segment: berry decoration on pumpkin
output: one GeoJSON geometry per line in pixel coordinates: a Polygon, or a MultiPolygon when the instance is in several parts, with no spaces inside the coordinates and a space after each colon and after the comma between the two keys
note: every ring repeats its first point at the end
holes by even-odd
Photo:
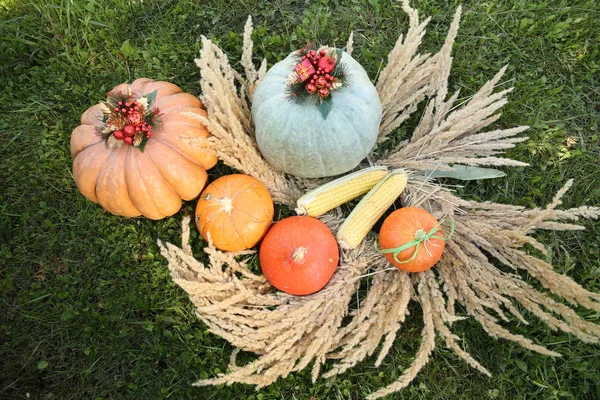
{"type": "Polygon", "coordinates": [[[96,128],[106,142],[109,147],[119,147],[124,144],[131,145],[138,148],[143,151],[146,142],[152,135],[153,128],[157,127],[159,123],[158,115],[161,113],[158,107],[152,107],[157,95],[157,90],[139,97],[128,88],[127,92],[116,90],[109,92],[106,101],[100,103],[100,107],[103,114],[102,119],[102,124],[96,128]]]}
{"type": "Polygon", "coordinates": [[[338,63],[342,56],[343,50],[329,47],[322,47],[318,49],[311,44],[293,54],[297,62],[293,70],[289,75],[287,80],[290,94],[301,101],[311,99],[319,104],[328,99],[332,92],[348,84],[348,74],[342,62],[338,63]]]}

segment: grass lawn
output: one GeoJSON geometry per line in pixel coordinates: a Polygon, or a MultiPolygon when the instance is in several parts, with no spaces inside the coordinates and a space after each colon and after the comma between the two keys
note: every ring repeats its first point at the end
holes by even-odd
{"type": "MultiPolygon", "coordinates": [[[[383,365],[375,369],[370,358],[338,378],[310,383],[310,370],[294,374],[257,393],[251,386],[193,388],[190,383],[227,369],[232,348],[226,341],[210,333],[196,317],[186,294],[171,281],[165,260],[159,255],[156,239],[179,243],[181,215],[192,212],[195,202],[188,202],[176,216],[159,221],[112,216],[79,194],[72,178],[69,138],[83,111],[104,98],[107,91],[118,83],[144,77],[170,81],[199,96],[199,72],[193,62],[200,49],[199,35],[211,36],[237,64],[241,51],[243,25],[249,13],[255,18],[255,53],[273,63],[311,40],[342,46],[351,30],[355,31],[355,55],[373,78],[399,34],[407,31],[407,19],[398,3],[386,0],[318,1],[155,0],[139,1],[0,0],[0,399],[165,399],[358,399],[377,388],[392,382],[411,362],[420,340],[420,311],[416,306],[383,365]]],[[[600,205],[600,7],[595,0],[496,0],[463,2],[463,19],[455,47],[450,89],[469,97],[505,64],[510,65],[504,82],[516,88],[495,127],[530,125],[529,140],[508,153],[510,157],[530,163],[532,167],[507,170],[508,176],[491,182],[471,183],[458,191],[467,198],[511,203],[534,207],[545,205],[569,177],[576,181],[563,206],[600,205]]],[[[471,369],[440,343],[430,363],[408,389],[389,397],[400,399],[600,399],[600,346],[583,343],[565,334],[553,332],[531,316],[531,324],[506,324],[513,330],[563,354],[558,360],[528,352],[515,344],[491,338],[470,319],[455,325],[464,347],[494,374],[490,380],[471,369]]],[[[589,289],[600,292],[600,222],[586,221],[586,232],[537,234],[547,245],[557,270],[569,274],[589,289]]],[[[422,15],[433,15],[423,47],[430,52],[439,50],[458,2],[412,1],[422,15]]],[[[400,128],[398,134],[408,134],[418,121],[417,116],[400,128]]],[[[220,164],[209,172],[212,179],[230,171],[220,164]]],[[[202,246],[197,233],[192,232],[199,258],[202,246]]],[[[585,317],[600,324],[600,315],[588,311],[585,317]]]]}

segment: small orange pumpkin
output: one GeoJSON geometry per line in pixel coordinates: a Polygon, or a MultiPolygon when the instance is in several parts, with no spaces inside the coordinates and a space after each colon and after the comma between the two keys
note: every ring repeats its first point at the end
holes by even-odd
{"type": "Polygon", "coordinates": [[[321,221],[315,218],[306,216],[293,216],[277,222],[266,235],[261,244],[259,256],[262,271],[266,279],[276,288],[287,293],[295,295],[306,295],[314,293],[320,290],[329,282],[337,267],[339,259],[339,250],[335,238],[327,226],[321,221]]]}
{"type": "Polygon", "coordinates": [[[203,192],[197,204],[195,215],[196,224],[203,238],[207,241],[209,233],[214,246],[224,251],[239,251],[251,248],[259,242],[271,226],[274,214],[274,205],[270,194],[264,185],[256,179],[250,176],[242,174],[234,174],[221,177],[210,184],[203,192]]]}
{"type": "Polygon", "coordinates": [[[421,272],[431,268],[441,257],[445,247],[445,236],[439,222],[429,212],[417,207],[405,207],[392,212],[384,221],[380,230],[379,238],[380,250],[390,262],[399,269],[408,272],[421,272]]]}
{"type": "Polygon", "coordinates": [[[420,272],[425,271],[434,266],[440,259],[446,245],[446,237],[440,223],[429,213],[421,208],[415,207],[406,207],[395,211],[388,216],[383,223],[379,232],[379,245],[386,258],[398,269],[409,272],[420,272]]]}
{"type": "Polygon", "coordinates": [[[181,208],[182,200],[190,200],[198,196],[207,181],[207,171],[217,163],[217,156],[201,141],[210,136],[204,125],[184,113],[207,116],[202,104],[195,96],[185,93],[177,86],[171,83],[141,78],[130,84],[117,85],[110,93],[106,102],[93,106],[83,113],[80,125],[73,130],[70,144],[73,161],[73,175],[80,192],[91,201],[98,202],[105,209],[114,214],[129,217],[143,215],[152,219],[160,219],[174,214],[181,208]]]}

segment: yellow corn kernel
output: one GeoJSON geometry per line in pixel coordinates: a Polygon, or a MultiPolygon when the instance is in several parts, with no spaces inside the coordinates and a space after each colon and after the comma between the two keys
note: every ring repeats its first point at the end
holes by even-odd
{"type": "Polygon", "coordinates": [[[367,194],[357,205],[338,230],[337,236],[338,242],[342,248],[348,249],[352,249],[358,246],[378,220],[400,195],[404,190],[406,186],[408,178],[406,173],[402,170],[395,170],[388,174],[387,177],[370,190],[367,194]]]}
{"type": "Polygon", "coordinates": [[[316,217],[338,206],[356,198],[366,193],[382,179],[386,176],[388,172],[387,167],[381,166],[375,166],[358,171],[336,179],[313,190],[307,193],[297,201],[296,213],[300,215],[307,215],[316,217]]]}

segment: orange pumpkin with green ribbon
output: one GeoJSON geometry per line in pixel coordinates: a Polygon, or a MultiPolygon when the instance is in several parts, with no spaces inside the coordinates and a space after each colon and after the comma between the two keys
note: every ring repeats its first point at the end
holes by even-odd
{"type": "Polygon", "coordinates": [[[418,207],[405,207],[392,212],[384,221],[380,229],[379,240],[380,252],[384,253],[389,262],[401,270],[409,272],[421,272],[429,269],[435,265],[441,257],[445,247],[445,241],[452,235],[453,227],[451,219],[451,231],[447,237],[442,229],[441,224],[435,217],[428,212],[418,207]]]}

